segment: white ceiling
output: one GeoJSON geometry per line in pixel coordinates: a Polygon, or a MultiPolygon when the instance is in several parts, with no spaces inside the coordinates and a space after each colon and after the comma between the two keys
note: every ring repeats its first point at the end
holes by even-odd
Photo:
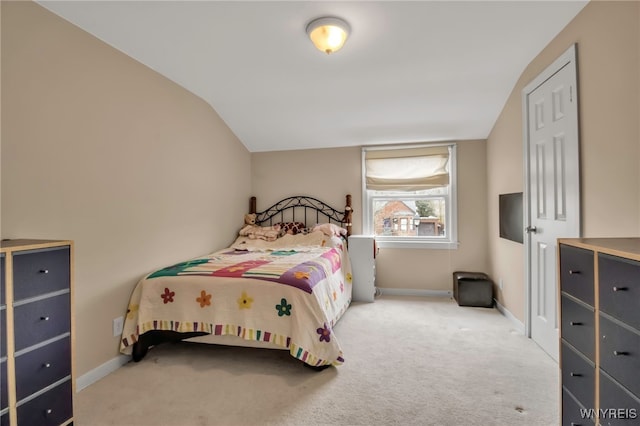
{"type": "Polygon", "coordinates": [[[529,63],[586,4],[586,0],[555,1],[262,1],[38,1],[45,7],[198,95],[211,105],[251,152],[427,141],[477,139],[486,138],[521,73],[529,63]],[[325,15],[339,16],[349,22],[353,32],[341,51],[328,56],[317,50],[306,36],[305,25],[313,19],[325,15]]]}

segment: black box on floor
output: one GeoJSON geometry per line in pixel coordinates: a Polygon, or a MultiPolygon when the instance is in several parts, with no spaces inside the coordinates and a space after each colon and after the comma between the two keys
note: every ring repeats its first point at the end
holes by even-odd
{"type": "Polygon", "coordinates": [[[493,283],[489,277],[485,274],[480,272],[470,272],[458,271],[453,273],[454,298],[460,306],[489,307],[493,307],[493,283]]]}

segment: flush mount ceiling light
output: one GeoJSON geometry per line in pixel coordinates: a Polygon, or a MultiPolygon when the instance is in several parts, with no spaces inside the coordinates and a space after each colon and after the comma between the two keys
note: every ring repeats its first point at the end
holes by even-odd
{"type": "Polygon", "coordinates": [[[321,17],[310,22],[307,26],[306,30],[308,35],[315,46],[320,50],[328,54],[338,51],[344,44],[350,32],[350,27],[344,20],[334,17],[321,17]]]}

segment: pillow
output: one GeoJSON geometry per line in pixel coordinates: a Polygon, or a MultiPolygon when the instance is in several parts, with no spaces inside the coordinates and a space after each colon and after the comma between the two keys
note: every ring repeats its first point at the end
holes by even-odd
{"type": "Polygon", "coordinates": [[[276,225],[280,225],[280,229],[284,234],[288,234],[295,235],[299,233],[303,233],[305,229],[305,224],[301,222],[281,222],[276,225]]]}
{"type": "Polygon", "coordinates": [[[268,241],[273,241],[281,236],[281,230],[278,225],[272,226],[264,226],[252,225],[248,224],[239,231],[239,236],[245,236],[251,239],[262,239],[268,241]]]}
{"type": "Polygon", "coordinates": [[[346,236],[347,230],[336,225],[331,223],[324,223],[322,224],[318,224],[314,226],[313,231],[319,231],[323,232],[326,236],[339,236],[343,235],[346,236]]]}
{"type": "Polygon", "coordinates": [[[239,236],[231,246],[234,250],[251,251],[289,251],[294,250],[299,252],[312,250],[318,247],[324,247],[327,243],[327,237],[321,232],[314,232],[309,234],[285,234],[284,236],[273,241],[268,241],[261,239],[254,239],[244,236],[239,236]]]}

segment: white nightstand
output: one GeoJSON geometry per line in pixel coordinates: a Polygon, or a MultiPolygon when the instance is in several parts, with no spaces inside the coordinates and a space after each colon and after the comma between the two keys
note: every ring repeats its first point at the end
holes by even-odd
{"type": "Polygon", "coordinates": [[[351,235],[348,240],[348,249],[352,268],[353,280],[353,301],[360,302],[373,302],[376,290],[375,287],[375,258],[377,254],[377,248],[374,236],[360,235],[351,235]]]}

